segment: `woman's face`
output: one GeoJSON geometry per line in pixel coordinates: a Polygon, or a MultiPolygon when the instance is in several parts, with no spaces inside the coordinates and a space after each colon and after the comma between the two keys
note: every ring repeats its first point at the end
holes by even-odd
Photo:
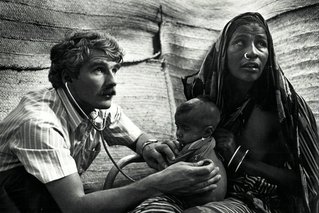
{"type": "Polygon", "coordinates": [[[236,29],[231,38],[227,50],[227,64],[229,72],[237,79],[247,82],[253,82],[257,80],[260,76],[267,62],[269,53],[268,50],[267,36],[265,31],[259,24],[255,23],[240,26],[236,29]]]}

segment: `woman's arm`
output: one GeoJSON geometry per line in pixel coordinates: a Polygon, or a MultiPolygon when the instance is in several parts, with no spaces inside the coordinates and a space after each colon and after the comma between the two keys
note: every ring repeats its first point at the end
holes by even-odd
{"type": "Polygon", "coordinates": [[[278,185],[281,189],[291,193],[297,193],[298,191],[298,186],[300,186],[300,181],[295,171],[283,168],[279,168],[251,158],[247,156],[243,161],[240,167],[239,166],[238,172],[244,172],[248,174],[248,175],[257,176],[263,177],[278,185]]]}
{"type": "MultiPolygon", "coordinates": [[[[237,152],[233,160],[237,162],[232,162],[228,168],[226,168],[227,172],[235,172],[239,162],[242,160],[241,164],[238,168],[237,172],[244,172],[250,175],[255,176],[260,176],[276,184],[283,190],[293,193],[297,192],[296,188],[300,185],[300,181],[295,171],[284,168],[280,168],[265,162],[258,154],[251,154],[255,150],[250,150],[245,158],[242,158],[246,150],[241,148],[239,152],[237,152]]],[[[234,135],[230,131],[223,129],[219,129],[215,132],[216,144],[216,148],[221,155],[224,159],[226,166],[234,154],[238,146],[235,141],[234,135]]],[[[256,143],[256,141],[253,142],[256,143]]]]}

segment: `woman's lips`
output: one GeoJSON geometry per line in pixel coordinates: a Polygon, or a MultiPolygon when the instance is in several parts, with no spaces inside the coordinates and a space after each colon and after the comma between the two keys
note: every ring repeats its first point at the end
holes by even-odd
{"type": "Polygon", "coordinates": [[[240,67],[243,69],[250,71],[259,71],[259,65],[257,63],[251,62],[249,62],[244,64],[240,67]]]}
{"type": "Polygon", "coordinates": [[[241,65],[241,67],[248,68],[259,68],[259,67],[258,63],[252,62],[246,62],[248,63],[243,63],[245,64],[241,65]]]}

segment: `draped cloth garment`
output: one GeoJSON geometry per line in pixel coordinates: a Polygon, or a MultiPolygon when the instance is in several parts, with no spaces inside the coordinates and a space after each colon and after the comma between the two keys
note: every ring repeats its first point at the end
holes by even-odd
{"type": "MultiPolygon", "coordinates": [[[[227,85],[224,79],[227,74],[226,59],[226,54],[228,43],[237,27],[241,25],[253,22],[258,23],[265,30],[267,37],[269,55],[267,63],[260,78],[254,83],[261,86],[252,88],[256,94],[254,101],[260,106],[266,105],[273,100],[274,103],[271,110],[277,112],[277,116],[286,140],[284,146],[288,153],[287,161],[298,174],[302,184],[300,188],[302,192],[302,202],[299,202],[294,208],[301,212],[310,212],[318,199],[319,167],[319,142],[318,131],[314,117],[309,107],[306,103],[303,98],[296,93],[293,87],[283,73],[276,60],[272,38],[267,24],[263,17],[258,13],[245,13],[236,17],[227,23],[220,36],[208,52],[199,71],[182,79],[184,86],[184,92],[187,100],[203,94],[209,95],[219,108],[222,114],[221,127],[226,127],[232,131],[240,131],[240,128],[232,128],[232,122],[228,119],[233,119],[233,116],[225,114],[224,105],[224,90],[227,85]]],[[[249,117],[249,109],[245,116],[249,117]]],[[[244,116],[246,114],[241,111],[244,116]]]]}

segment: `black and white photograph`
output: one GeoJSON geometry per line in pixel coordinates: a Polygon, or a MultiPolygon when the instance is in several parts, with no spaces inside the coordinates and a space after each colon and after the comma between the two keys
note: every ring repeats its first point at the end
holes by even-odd
{"type": "Polygon", "coordinates": [[[0,0],[0,213],[239,213],[319,213],[319,0],[64,0],[0,0]]]}

